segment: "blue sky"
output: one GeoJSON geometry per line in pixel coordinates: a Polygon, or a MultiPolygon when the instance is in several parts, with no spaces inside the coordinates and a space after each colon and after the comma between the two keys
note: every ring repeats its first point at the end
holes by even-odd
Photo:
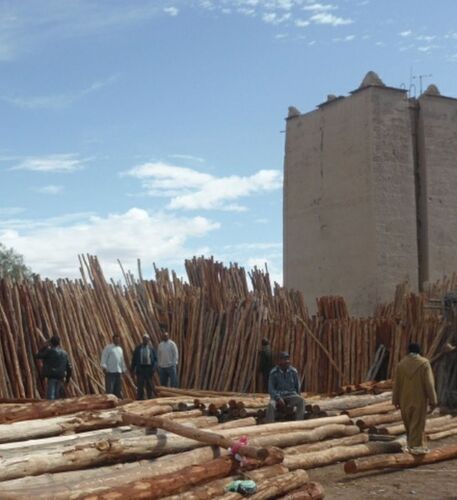
{"type": "Polygon", "coordinates": [[[443,94],[457,97],[457,0],[425,2],[384,0],[344,0],[325,2],[294,0],[3,0],[0,5],[0,241],[22,253],[33,270],[51,278],[78,275],[77,253],[99,254],[108,275],[119,276],[116,258],[134,270],[137,257],[141,258],[147,275],[151,275],[152,263],[182,272],[184,259],[201,253],[248,266],[267,262],[275,280],[282,280],[282,174],[284,147],[284,120],[289,104],[309,112],[329,94],[346,94],[357,87],[368,70],[376,70],[387,86],[414,85],[419,93],[419,81],[410,77],[424,74],[424,86],[435,82],[443,94]]]}

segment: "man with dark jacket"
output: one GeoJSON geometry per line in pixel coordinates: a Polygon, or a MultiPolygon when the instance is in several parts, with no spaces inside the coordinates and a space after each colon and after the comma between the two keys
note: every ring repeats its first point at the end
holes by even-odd
{"type": "Polygon", "coordinates": [[[268,388],[269,376],[270,372],[274,366],[272,352],[270,343],[267,338],[262,338],[262,346],[260,352],[259,368],[262,374],[264,384],[264,388],[265,392],[268,392],[268,388]]]}
{"type": "Polygon", "coordinates": [[[137,388],[137,400],[144,400],[144,388],[146,387],[147,398],[150,399],[154,397],[154,392],[153,377],[154,371],[157,365],[157,356],[155,351],[150,342],[150,338],[146,333],[143,337],[143,342],[135,348],[132,359],[131,366],[131,370],[134,376],[136,376],[137,388]]]}
{"type": "Polygon", "coordinates": [[[63,382],[68,383],[72,374],[72,367],[68,355],[60,346],[60,339],[58,336],[54,336],[35,354],[35,358],[42,360],[43,364],[42,371],[42,376],[47,379],[47,399],[52,400],[58,399],[62,388],[63,382]]]}

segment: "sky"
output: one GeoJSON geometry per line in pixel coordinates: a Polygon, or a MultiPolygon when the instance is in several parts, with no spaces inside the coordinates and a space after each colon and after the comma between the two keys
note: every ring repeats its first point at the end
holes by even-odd
{"type": "Polygon", "coordinates": [[[285,117],[291,104],[303,112],[311,111],[330,94],[345,95],[358,86],[369,69],[377,72],[386,85],[410,89],[412,95],[419,95],[421,74],[423,87],[435,82],[442,94],[457,97],[457,0],[439,0],[433,3],[408,0],[341,0],[322,3],[308,0],[8,0],[0,0],[0,242],[19,251],[33,271],[50,278],[79,277],[77,254],[98,254],[107,276],[119,277],[117,259],[134,272],[137,258],[141,259],[145,276],[152,276],[152,263],[183,273],[183,260],[196,255],[212,256],[226,263],[236,262],[247,267],[267,265],[274,280],[282,282],[282,187],[285,117]]]}

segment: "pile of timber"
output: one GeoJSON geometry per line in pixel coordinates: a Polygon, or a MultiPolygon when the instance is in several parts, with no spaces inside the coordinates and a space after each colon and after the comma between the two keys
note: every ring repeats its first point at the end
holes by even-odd
{"type": "MultiPolygon", "coordinates": [[[[59,335],[75,366],[73,381],[67,388],[67,397],[103,393],[104,378],[99,362],[102,350],[114,334],[119,334],[127,360],[145,332],[149,333],[155,346],[159,343],[161,328],[167,329],[180,350],[179,375],[181,386],[217,391],[258,392],[263,383],[258,372],[260,343],[263,337],[269,338],[274,352],[287,350],[302,379],[304,392],[331,393],[343,386],[353,386],[363,382],[379,368],[376,353],[381,345],[390,353],[385,379],[393,376],[397,362],[405,353],[408,342],[418,341],[429,358],[441,354],[448,340],[439,311],[425,309],[426,296],[411,294],[404,285],[398,288],[393,304],[382,307],[372,318],[350,318],[342,297],[325,297],[318,300],[318,314],[310,316],[301,293],[271,284],[268,273],[255,268],[249,273],[235,264],[226,267],[212,259],[195,258],[186,262],[188,284],[167,270],[155,268],[155,279],[145,281],[138,263],[138,278],[124,271],[125,284],[106,280],[96,257],[80,257],[81,280],[39,280],[17,282],[0,279],[0,398],[22,398],[37,399],[44,396],[44,384],[40,377],[40,367],[33,357],[42,343],[53,335],[59,335]]],[[[123,396],[133,398],[135,393],[134,382],[129,374],[124,379],[123,396]]]]}
{"type": "MultiPolygon", "coordinates": [[[[241,402],[248,408],[259,408],[269,401],[262,395],[203,393],[199,390],[182,391],[178,394],[146,401],[118,400],[114,397],[97,395],[51,402],[9,402],[0,404],[0,490],[4,499],[35,498],[74,499],[151,498],[185,499],[242,498],[240,494],[226,492],[225,488],[232,480],[246,478],[253,479],[258,487],[253,499],[294,498],[323,499],[325,487],[313,481],[313,469],[344,461],[347,472],[358,472],[382,466],[395,467],[407,463],[420,464],[418,459],[399,459],[402,444],[391,434],[388,440],[378,441],[367,424],[391,417],[389,425],[397,423],[397,413],[390,403],[391,392],[359,395],[348,394],[335,397],[316,397],[307,401],[332,415],[300,421],[278,422],[258,425],[254,417],[239,418],[222,423],[218,417],[206,415],[206,409],[212,405],[217,408],[231,401],[241,402]]],[[[431,436],[441,439],[457,428],[456,416],[442,415],[430,419],[427,425],[431,436]]],[[[436,455],[442,460],[455,457],[455,451],[443,447],[436,455]]]]}

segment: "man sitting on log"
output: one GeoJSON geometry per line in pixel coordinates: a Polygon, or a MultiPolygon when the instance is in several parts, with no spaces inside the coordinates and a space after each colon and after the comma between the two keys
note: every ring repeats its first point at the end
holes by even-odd
{"type": "Polygon", "coordinates": [[[277,409],[284,409],[287,407],[295,408],[295,420],[303,420],[305,409],[305,401],[300,395],[300,383],[298,373],[296,369],[290,365],[290,358],[288,352],[280,352],[277,365],[271,371],[269,377],[268,391],[271,398],[267,408],[266,422],[275,422],[275,413],[277,409]]]}
{"type": "Polygon", "coordinates": [[[420,356],[420,346],[415,343],[411,343],[408,348],[409,352],[398,365],[395,378],[392,399],[392,403],[401,410],[402,419],[407,433],[407,443],[409,452],[417,455],[426,453],[429,451],[425,444],[425,436],[424,432],[426,420],[427,408],[428,402],[432,410],[437,406],[437,396],[435,391],[433,374],[430,363],[426,358],[420,356]]]}
{"type": "Polygon", "coordinates": [[[50,340],[46,342],[39,352],[35,354],[35,358],[43,361],[42,375],[47,379],[47,392],[46,397],[50,400],[54,400],[59,399],[64,379],[67,384],[69,382],[72,372],[72,367],[68,355],[64,350],[60,348],[60,338],[57,336],[53,336],[50,340]]]}

